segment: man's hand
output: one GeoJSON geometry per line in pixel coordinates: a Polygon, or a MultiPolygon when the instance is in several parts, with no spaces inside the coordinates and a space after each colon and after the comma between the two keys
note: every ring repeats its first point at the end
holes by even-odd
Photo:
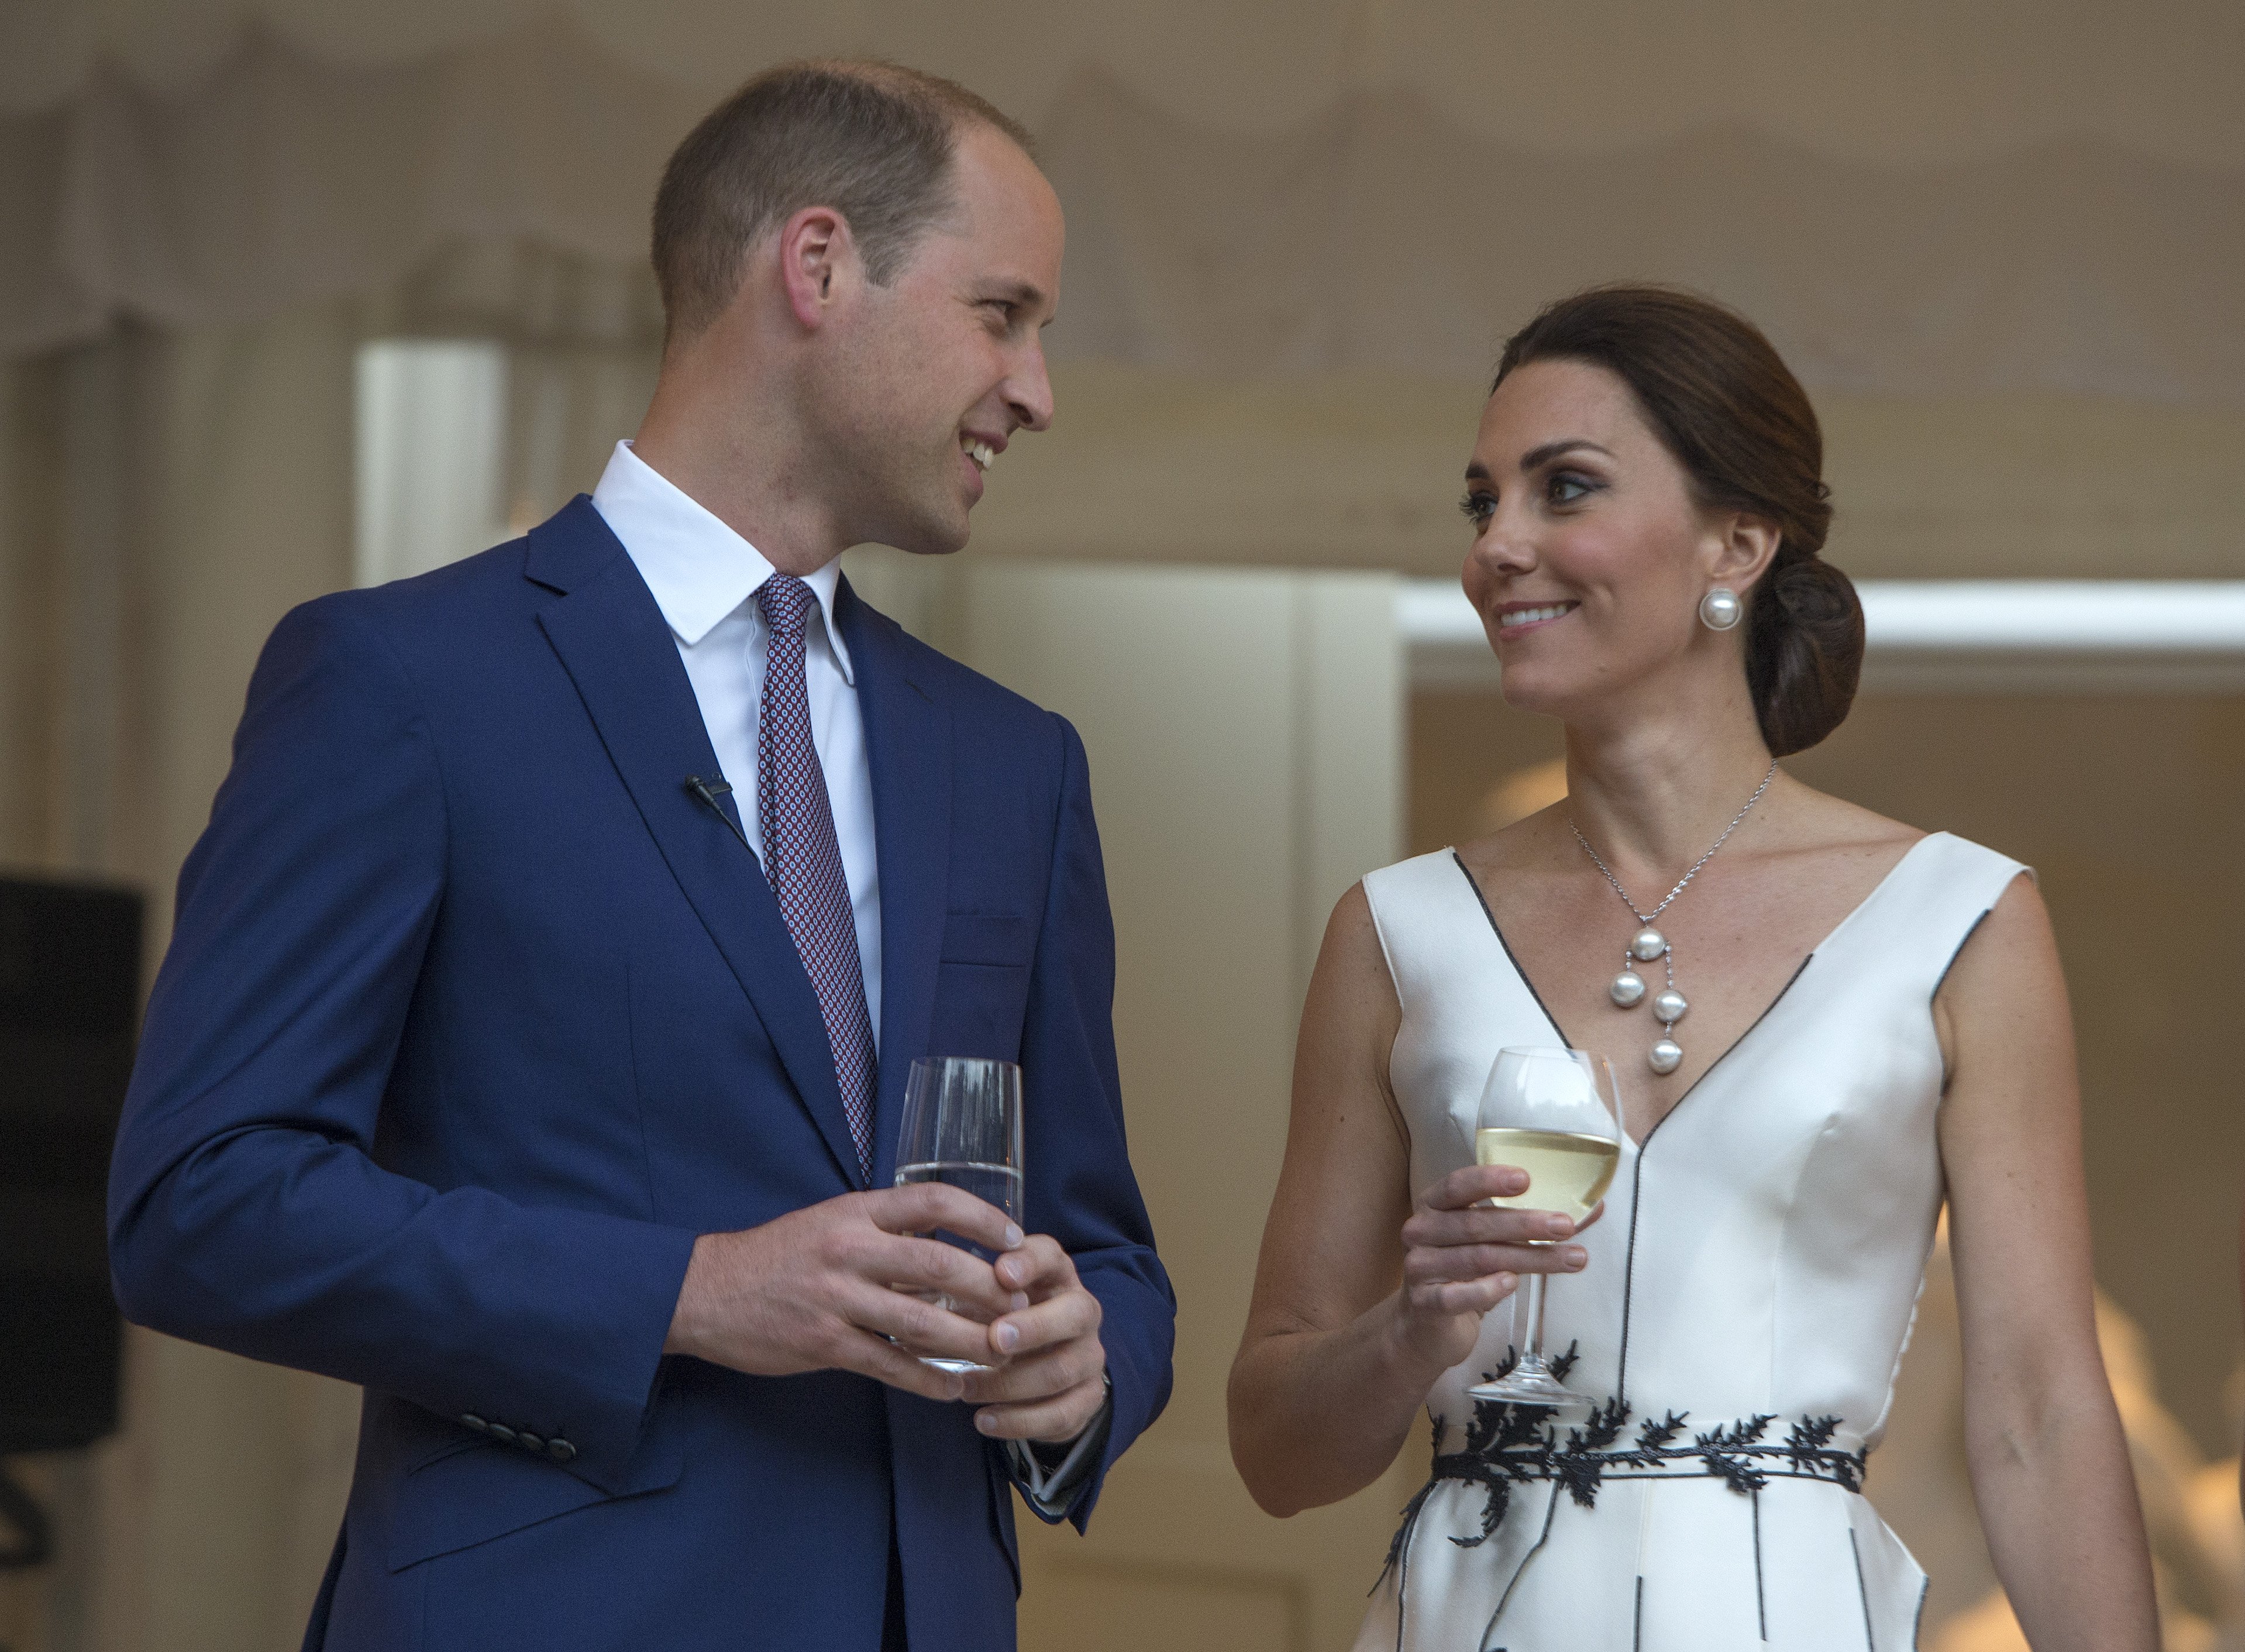
{"type": "Polygon", "coordinates": [[[996,1261],[994,1271],[1000,1287],[1021,1295],[1014,1308],[986,1328],[987,1370],[969,1374],[965,1397],[978,1406],[976,1426],[991,1438],[1056,1443],[1072,1439],[1095,1417],[1104,1398],[1105,1352],[1098,1334],[1103,1313],[1100,1302],[1079,1281],[1070,1256],[1051,1236],[1038,1234],[996,1261]]]}
{"type": "Polygon", "coordinates": [[[777,1376],[831,1368],[852,1370],[929,1398],[956,1401],[964,1393],[960,1377],[929,1367],[887,1337],[925,1353],[986,1362],[994,1360],[993,1320],[1028,1302],[971,1252],[925,1235],[941,1228],[1000,1254],[1003,1267],[1023,1243],[1022,1232],[994,1207],[953,1186],[925,1183],[839,1196],[743,1231],[702,1235],[695,1244],[665,1348],[749,1374],[777,1376]],[[939,1293],[962,1311],[953,1313],[912,1293],[939,1293]]]}

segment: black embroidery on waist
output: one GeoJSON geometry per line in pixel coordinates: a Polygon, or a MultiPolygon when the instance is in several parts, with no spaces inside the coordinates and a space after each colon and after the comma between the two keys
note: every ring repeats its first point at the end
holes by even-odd
{"type": "MultiPolygon", "coordinates": [[[[1445,1481],[1477,1485],[1485,1496],[1476,1532],[1448,1540],[1461,1547],[1479,1547],[1496,1533],[1508,1514],[1515,1486],[1553,1481],[1580,1507],[1593,1508],[1604,1480],[1611,1478],[1715,1478],[1741,1497],[1760,1491],[1772,1479],[1814,1479],[1860,1492],[1868,1453],[1834,1445],[1841,1418],[1832,1416],[1798,1418],[1781,1439],[1769,1437],[1775,1414],[1760,1414],[1686,1434],[1690,1413],[1673,1411],[1639,1421],[1632,1439],[1621,1444],[1633,1411],[1626,1401],[1616,1396],[1594,1407],[1580,1423],[1564,1424],[1548,1409],[1476,1400],[1461,1451],[1441,1451],[1447,1419],[1434,1418],[1434,1452],[1429,1479],[1406,1506],[1387,1559],[1387,1569],[1402,1561],[1411,1533],[1428,1497],[1445,1481]]],[[[1577,1345],[1551,1361],[1561,1381],[1579,1356],[1577,1345]]],[[[1509,1356],[1493,1377],[1511,1369],[1509,1356]]]]}

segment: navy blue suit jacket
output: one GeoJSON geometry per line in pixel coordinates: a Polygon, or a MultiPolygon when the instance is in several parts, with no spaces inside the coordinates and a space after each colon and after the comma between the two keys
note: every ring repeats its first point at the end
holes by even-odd
{"type": "MultiPolygon", "coordinates": [[[[211,824],[181,872],[176,931],[153,996],[113,1166],[110,1218],[116,1288],[130,1318],[171,1334],[365,1385],[365,1407],[349,1506],[308,1643],[329,1649],[876,1649],[893,1531],[914,1652],[1010,1647],[1017,1579],[1009,1472],[965,1406],[935,1404],[838,1370],[762,1379],[661,1352],[695,1236],[754,1225],[861,1186],[817,999],[755,859],[682,781],[717,767],[676,647],[635,566],[583,497],[523,540],[417,580],[314,601],[287,616],[263,651],[211,824]]],[[[858,677],[875,801],[884,940],[877,1185],[890,1180],[905,1073],[919,1054],[1002,1056],[1025,1067],[1028,1227],[1057,1236],[1102,1303],[1115,1410],[1102,1462],[1070,1513],[1082,1520],[1109,1464],[1160,1411],[1170,1386],[1174,1303],[1127,1159],[1110,1028],[1114,944],[1082,747],[1070,726],[913,640],[844,588],[838,617],[858,677]]]]}

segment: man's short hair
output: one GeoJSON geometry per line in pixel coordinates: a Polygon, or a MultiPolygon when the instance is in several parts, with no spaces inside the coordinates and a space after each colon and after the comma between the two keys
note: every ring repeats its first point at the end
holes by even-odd
{"type": "Polygon", "coordinates": [[[831,207],[846,221],[872,281],[885,286],[902,268],[919,235],[947,216],[955,203],[950,168],[959,136],[970,125],[994,127],[1028,152],[1027,131],[977,95],[946,79],[886,63],[824,60],[787,64],[754,78],[702,119],[670,157],[655,198],[651,255],[665,310],[667,341],[690,338],[716,321],[739,287],[745,256],[758,240],[807,206],[831,207]]]}

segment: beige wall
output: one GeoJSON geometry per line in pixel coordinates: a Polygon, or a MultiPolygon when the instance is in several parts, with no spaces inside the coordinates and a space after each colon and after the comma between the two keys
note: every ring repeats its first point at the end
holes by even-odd
{"type": "MultiPolygon", "coordinates": [[[[1018,442],[1000,460],[979,515],[973,555],[1373,568],[1419,575],[1455,576],[1468,541],[1455,509],[1485,389],[1479,363],[1463,363],[1457,380],[1336,374],[1243,384],[1080,363],[1055,372],[1059,416],[1049,433],[1018,442]]],[[[2090,397],[2035,396],[1898,399],[1817,391],[1837,513],[1830,554],[1859,578],[2245,576],[2245,415],[2090,397]]]]}

